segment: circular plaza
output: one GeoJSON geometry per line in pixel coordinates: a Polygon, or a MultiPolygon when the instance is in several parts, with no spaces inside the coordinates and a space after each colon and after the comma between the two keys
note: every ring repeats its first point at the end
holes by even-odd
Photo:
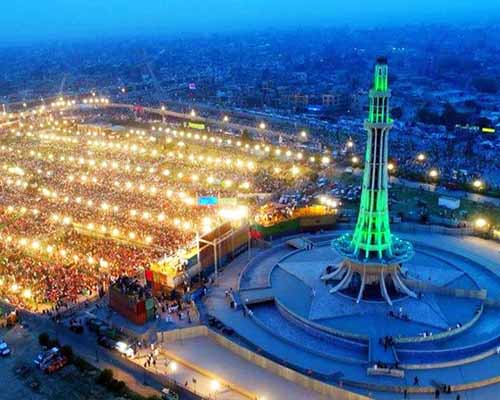
{"type": "Polygon", "coordinates": [[[457,237],[431,233],[397,233],[404,239],[412,242],[415,256],[401,266],[401,279],[415,296],[398,293],[389,304],[367,286],[361,299],[356,298],[359,277],[353,277],[351,285],[334,292],[337,281],[321,279],[327,269],[341,262],[342,257],[331,248],[331,242],[343,232],[333,232],[284,239],[255,255],[241,273],[239,281],[239,298],[255,327],[237,332],[269,357],[297,370],[332,384],[345,386],[362,393],[379,393],[382,398],[394,392],[429,394],[438,389],[442,391],[465,392],[481,386],[471,393],[485,393],[498,391],[500,363],[500,268],[498,244],[471,237],[457,237]]]}

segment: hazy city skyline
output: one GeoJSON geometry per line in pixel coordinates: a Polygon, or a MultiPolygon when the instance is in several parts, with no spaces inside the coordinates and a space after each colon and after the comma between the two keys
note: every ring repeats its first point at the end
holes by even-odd
{"type": "Polygon", "coordinates": [[[428,23],[464,23],[493,22],[500,9],[500,3],[495,1],[474,2],[469,0],[407,1],[385,0],[382,5],[365,0],[346,2],[319,0],[313,3],[305,3],[300,0],[255,0],[251,2],[243,0],[194,0],[190,1],[172,0],[168,1],[151,0],[146,3],[135,0],[111,0],[104,2],[93,0],[53,1],[27,0],[10,2],[4,5],[0,20],[1,44],[16,42],[35,42],[47,40],[64,40],[139,35],[228,32],[262,29],[277,29],[332,26],[375,26],[428,23]]]}

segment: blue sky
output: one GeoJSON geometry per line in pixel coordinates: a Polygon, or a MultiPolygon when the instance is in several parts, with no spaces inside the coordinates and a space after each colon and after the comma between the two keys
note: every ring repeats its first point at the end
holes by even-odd
{"type": "Polygon", "coordinates": [[[3,0],[0,10],[0,42],[29,41],[48,39],[68,39],[84,37],[135,35],[146,35],[159,33],[214,32],[248,30],[273,27],[284,28],[303,26],[348,25],[361,26],[431,22],[452,22],[471,23],[500,15],[500,0],[315,0],[311,1],[303,0],[3,0]]]}

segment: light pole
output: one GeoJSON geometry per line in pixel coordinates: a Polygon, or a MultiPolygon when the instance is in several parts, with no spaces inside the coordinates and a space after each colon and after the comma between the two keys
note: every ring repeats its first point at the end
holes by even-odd
{"type": "Polygon", "coordinates": [[[251,234],[250,223],[248,226],[248,238],[247,242],[248,246],[248,260],[252,259],[251,258],[251,243],[252,237],[251,239],[251,234]]]}

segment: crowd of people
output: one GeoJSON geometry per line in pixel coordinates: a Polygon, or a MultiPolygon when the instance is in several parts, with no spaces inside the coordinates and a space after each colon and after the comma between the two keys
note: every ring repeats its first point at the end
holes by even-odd
{"type": "MultiPolygon", "coordinates": [[[[19,132],[4,132],[0,145],[3,173],[0,177],[0,295],[11,302],[24,307],[40,307],[63,300],[70,303],[94,295],[122,275],[133,276],[152,262],[193,245],[196,235],[222,222],[215,208],[198,205],[198,196],[236,197],[240,193],[276,191],[287,183],[284,173],[269,170],[265,164],[251,161],[247,153],[230,152],[217,146],[173,143],[161,145],[146,138],[122,132],[81,130],[81,126],[57,124],[32,132],[27,128],[19,132]],[[243,167],[238,167],[236,160],[241,157],[243,167]],[[231,155],[233,162],[226,162],[231,155]]],[[[279,165],[284,171],[287,165],[279,165]]]]}

